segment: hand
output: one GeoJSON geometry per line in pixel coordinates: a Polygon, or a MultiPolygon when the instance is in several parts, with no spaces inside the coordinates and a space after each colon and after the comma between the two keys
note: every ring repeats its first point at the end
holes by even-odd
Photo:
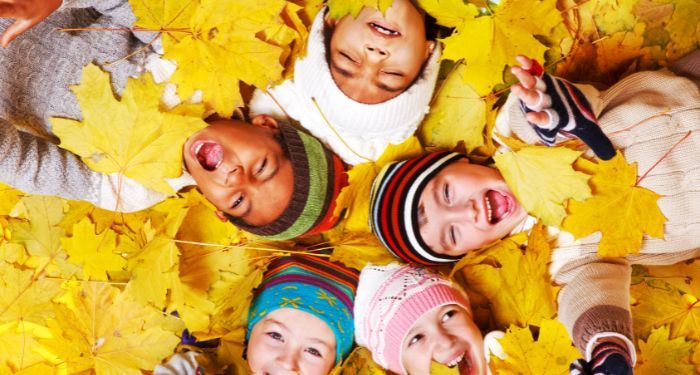
{"type": "Polygon", "coordinates": [[[513,94],[517,96],[520,101],[520,106],[528,122],[532,125],[535,132],[544,143],[551,146],[555,144],[559,136],[576,137],[586,143],[600,159],[608,160],[615,156],[616,152],[612,144],[599,126],[590,104],[581,90],[571,83],[563,79],[546,74],[538,62],[523,56],[515,57],[521,65],[512,67],[512,72],[520,82],[512,87],[513,94]]]}
{"type": "Polygon", "coordinates": [[[0,46],[5,47],[18,36],[45,19],[61,5],[62,0],[0,0],[0,17],[7,18],[12,18],[16,20],[4,33],[0,39],[0,46]]]}
{"type": "MultiPolygon", "coordinates": [[[[531,109],[537,107],[539,102],[544,98],[544,92],[545,88],[538,84],[537,78],[543,74],[543,70],[539,64],[534,60],[522,55],[518,55],[515,59],[519,62],[520,66],[513,66],[510,71],[518,78],[519,82],[511,87],[511,92],[517,96],[523,103],[531,109]]],[[[545,126],[549,121],[549,115],[540,109],[539,111],[534,111],[526,113],[526,117],[529,122],[541,126],[545,126]]]]}

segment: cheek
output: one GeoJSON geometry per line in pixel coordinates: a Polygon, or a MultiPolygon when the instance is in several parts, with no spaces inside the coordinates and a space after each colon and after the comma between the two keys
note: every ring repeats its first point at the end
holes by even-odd
{"type": "Polygon", "coordinates": [[[256,335],[252,334],[247,347],[247,358],[248,364],[253,373],[257,373],[261,371],[266,363],[272,358],[272,348],[269,348],[264,344],[260,335],[256,335]]]}
{"type": "Polygon", "coordinates": [[[404,349],[404,351],[401,359],[404,366],[406,370],[409,374],[428,374],[430,371],[430,367],[432,359],[428,353],[427,355],[425,351],[415,350],[408,351],[404,349]]]}
{"type": "Polygon", "coordinates": [[[312,359],[304,360],[300,366],[301,374],[318,375],[326,375],[330,373],[333,368],[334,363],[334,359],[326,357],[327,358],[319,359],[316,358],[312,359]]]}

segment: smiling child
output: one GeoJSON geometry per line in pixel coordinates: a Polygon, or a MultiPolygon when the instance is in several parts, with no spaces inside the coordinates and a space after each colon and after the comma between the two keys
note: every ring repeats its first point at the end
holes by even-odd
{"type": "MultiPolygon", "coordinates": [[[[497,133],[504,135],[514,133],[527,142],[555,143],[564,136],[579,134],[599,157],[610,158],[614,153],[613,146],[622,151],[629,162],[637,162],[640,173],[648,172],[638,184],[661,195],[659,207],[668,220],[664,229],[665,239],[644,237],[640,253],[621,258],[601,258],[596,254],[600,236],[593,235],[574,241],[568,233],[558,232],[549,270],[555,282],[563,286],[558,296],[559,318],[567,327],[576,345],[590,362],[576,365],[584,373],[599,371],[614,374],[629,374],[634,365],[635,356],[629,307],[630,264],[669,264],[700,256],[700,201],[696,188],[700,182],[700,168],[696,161],[700,159],[700,93],[696,84],[700,75],[700,50],[685,59],[686,66],[694,66],[694,82],[665,71],[636,73],[630,76],[603,93],[588,85],[575,85],[542,73],[531,60],[520,57],[521,66],[512,69],[520,80],[497,120],[497,133]],[[584,126],[594,126],[593,130],[581,133],[584,126]]],[[[528,215],[498,171],[490,167],[470,163],[466,156],[455,153],[443,152],[427,154],[386,166],[374,182],[370,216],[373,231],[396,256],[406,261],[428,265],[452,263],[470,251],[478,249],[510,234],[529,229],[537,219],[528,215]]]]}
{"type": "MultiPolygon", "coordinates": [[[[76,0],[37,2],[28,0],[19,0],[3,8],[6,15],[18,18],[17,24],[26,25],[29,20],[37,25],[23,32],[12,25],[15,21],[9,18],[0,20],[0,27],[6,27],[3,40],[18,37],[0,52],[0,85],[4,97],[0,101],[0,181],[30,194],[53,195],[68,199],[88,201],[101,208],[124,212],[142,210],[165,199],[165,195],[148,189],[131,179],[116,173],[108,175],[92,171],[74,154],[57,146],[48,117],[82,119],[80,106],[69,86],[80,82],[84,65],[93,61],[109,72],[116,91],[122,91],[128,77],[150,71],[156,76],[167,77],[153,61],[161,61],[157,52],[143,42],[152,40],[155,34],[139,32],[57,32],[60,28],[77,26],[97,28],[132,27],[135,17],[127,0],[76,0]],[[123,57],[141,49],[145,50],[127,59],[123,57]]],[[[332,215],[335,197],[346,180],[343,163],[314,138],[268,116],[256,116],[248,123],[236,120],[216,120],[187,140],[182,151],[187,173],[168,182],[175,191],[194,184],[218,210],[236,225],[250,232],[272,239],[287,239],[326,230],[337,221],[332,215]]],[[[176,105],[164,97],[166,107],[176,105]]]]}
{"type": "Polygon", "coordinates": [[[323,8],[312,23],[307,46],[307,55],[295,63],[294,78],[265,91],[257,90],[250,103],[251,113],[271,114],[279,119],[294,120],[327,145],[348,164],[357,164],[377,159],[389,144],[400,143],[413,134],[428,110],[439,69],[440,50],[434,35],[426,31],[426,15],[409,0],[394,0],[384,14],[367,6],[354,18],[348,15],[338,20],[332,19],[323,8]]]}
{"type": "Polygon", "coordinates": [[[451,367],[460,366],[460,374],[486,374],[487,370],[483,339],[480,331],[473,321],[471,310],[466,294],[455,284],[448,279],[425,268],[413,265],[390,264],[386,266],[367,266],[361,271],[355,306],[355,330],[357,344],[371,350],[373,360],[384,368],[400,375],[409,374],[429,374],[432,361],[451,367]]]}
{"type": "Polygon", "coordinates": [[[337,263],[327,261],[313,256],[295,255],[277,259],[270,264],[261,284],[257,289],[249,313],[246,332],[248,365],[254,374],[301,373],[307,375],[324,375],[329,373],[333,367],[347,357],[353,345],[353,306],[358,279],[358,272],[337,263]]]}

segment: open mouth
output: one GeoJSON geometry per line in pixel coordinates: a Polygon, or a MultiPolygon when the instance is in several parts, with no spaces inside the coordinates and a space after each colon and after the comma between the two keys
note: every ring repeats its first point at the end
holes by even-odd
{"type": "Polygon", "coordinates": [[[402,34],[397,30],[392,28],[385,24],[372,21],[374,22],[369,22],[368,25],[379,33],[383,35],[390,36],[399,36],[402,34]]]}
{"type": "Polygon", "coordinates": [[[218,143],[211,141],[201,141],[195,143],[192,147],[192,152],[203,169],[210,171],[216,170],[219,167],[223,160],[223,148],[218,143]]]}
{"type": "Polygon", "coordinates": [[[510,214],[513,208],[513,202],[509,197],[495,190],[488,190],[484,198],[488,223],[494,225],[500,222],[510,214]]]}
{"type": "Polygon", "coordinates": [[[470,351],[466,351],[461,354],[449,362],[445,364],[448,368],[453,368],[457,367],[460,375],[478,375],[477,365],[473,361],[470,351]]]}

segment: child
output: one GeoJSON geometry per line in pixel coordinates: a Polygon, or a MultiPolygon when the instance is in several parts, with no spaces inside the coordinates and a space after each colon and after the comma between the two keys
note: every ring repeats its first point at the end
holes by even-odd
{"type": "MultiPolygon", "coordinates": [[[[33,10],[38,16],[24,15],[20,17],[33,19],[44,14],[51,14],[48,18],[23,34],[0,53],[0,85],[3,96],[0,102],[0,181],[31,194],[55,195],[68,199],[85,200],[103,208],[125,212],[141,210],[165,199],[165,195],[147,189],[131,179],[116,174],[106,175],[92,171],[75,155],[56,146],[49,120],[51,116],[80,119],[81,113],[77,100],[67,85],[79,83],[84,65],[94,61],[110,72],[114,87],[119,91],[123,89],[127,78],[158,65],[146,62],[160,60],[153,51],[138,54],[128,59],[122,58],[146,45],[139,38],[150,41],[154,33],[98,32],[63,33],[57,29],[77,26],[96,28],[132,27],[134,16],[127,0],[81,1],[66,1],[55,13],[50,2],[30,2],[16,8],[33,10]]],[[[169,181],[174,190],[195,184],[212,203],[235,224],[250,232],[273,239],[287,239],[328,229],[336,220],[332,215],[335,198],[345,179],[342,163],[313,138],[267,116],[256,116],[249,124],[233,120],[218,120],[189,138],[183,148],[184,163],[189,173],[169,181]]],[[[2,19],[0,26],[9,25],[13,20],[2,19]]]]}
{"type": "Polygon", "coordinates": [[[252,372],[257,374],[297,373],[327,375],[334,366],[347,357],[353,344],[353,303],[358,280],[358,272],[339,264],[308,255],[295,255],[277,259],[270,264],[264,276],[262,284],[257,288],[249,312],[246,332],[247,346],[247,359],[252,372]]]}
{"type": "Polygon", "coordinates": [[[387,266],[367,266],[361,271],[355,306],[355,332],[358,345],[368,348],[372,353],[373,360],[382,367],[397,374],[429,374],[432,361],[452,367],[460,366],[460,373],[481,375],[487,373],[486,358],[484,352],[484,342],[481,333],[474,323],[468,299],[462,290],[447,279],[424,268],[411,265],[391,264],[387,266]]]}
{"type": "MultiPolygon", "coordinates": [[[[629,162],[637,162],[640,173],[649,173],[638,184],[660,194],[659,206],[667,219],[664,239],[645,238],[640,253],[621,258],[602,258],[597,256],[598,236],[592,235],[577,241],[567,241],[568,233],[562,232],[551,258],[550,271],[555,281],[563,286],[558,297],[560,319],[567,327],[576,345],[593,366],[585,371],[608,371],[614,374],[628,374],[635,361],[629,306],[630,264],[669,264],[700,256],[700,200],[695,189],[700,182],[700,169],[696,162],[700,157],[700,93],[695,83],[666,71],[637,73],[628,77],[606,91],[600,92],[588,85],[573,85],[547,75],[539,77],[531,60],[519,58],[523,67],[512,69],[522,83],[515,87],[497,122],[497,131],[503,134],[511,130],[527,142],[556,142],[563,132],[577,134],[580,124],[599,124],[617,150],[621,149],[629,162]],[[522,112],[519,98],[526,110],[522,112]]],[[[431,153],[387,166],[374,181],[371,205],[372,230],[395,255],[407,261],[425,264],[443,264],[455,261],[469,251],[484,246],[509,234],[528,229],[536,219],[529,218],[498,172],[489,167],[472,164],[464,156],[454,153],[431,153]]],[[[603,138],[591,131],[582,136],[600,157],[610,157],[610,150],[603,138]]],[[[700,52],[696,52],[686,59],[687,66],[699,67],[700,52]]],[[[695,81],[700,77],[699,70],[694,70],[695,81]]]]}
{"type": "Polygon", "coordinates": [[[353,165],[377,159],[388,145],[400,143],[413,134],[427,112],[439,69],[440,50],[433,35],[426,33],[425,14],[409,0],[394,0],[384,14],[366,6],[355,19],[350,14],[339,20],[329,18],[324,7],[317,15],[310,30],[306,56],[296,62],[293,79],[271,88],[267,92],[257,91],[250,102],[251,113],[266,113],[281,119],[293,119],[327,145],[347,163],[353,165]]]}

